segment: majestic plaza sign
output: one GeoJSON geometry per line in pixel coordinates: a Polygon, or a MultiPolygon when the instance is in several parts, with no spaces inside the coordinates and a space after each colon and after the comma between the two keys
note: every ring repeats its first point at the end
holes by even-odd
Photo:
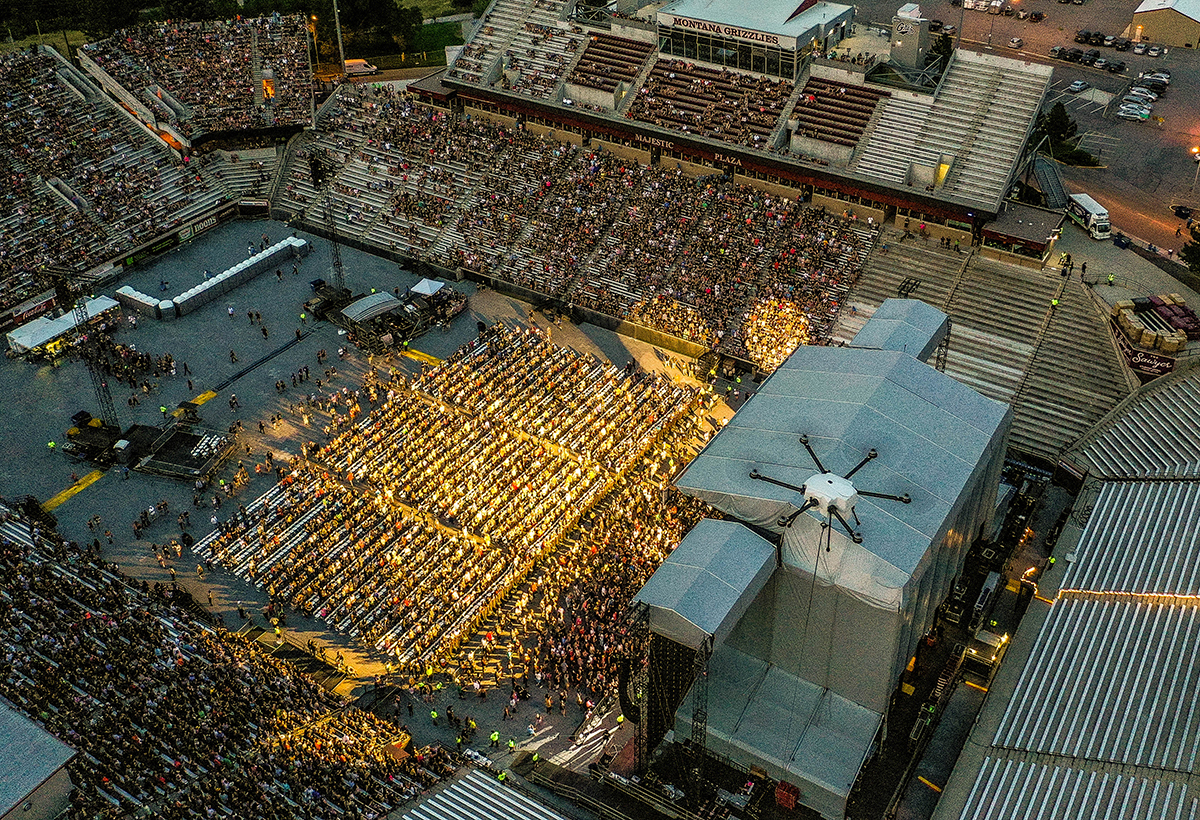
{"type": "Polygon", "coordinates": [[[796,37],[773,34],[715,22],[677,16],[660,12],[657,16],[658,25],[684,29],[772,46],[790,50],[796,50],[796,37]]]}

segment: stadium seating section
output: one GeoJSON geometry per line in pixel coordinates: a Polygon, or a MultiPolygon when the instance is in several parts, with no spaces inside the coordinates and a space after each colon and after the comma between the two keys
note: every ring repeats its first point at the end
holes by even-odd
{"type": "Polygon", "coordinates": [[[744,145],[764,148],[794,87],[790,81],[749,75],[696,65],[678,60],[660,59],[656,63],[647,81],[639,90],[629,110],[631,118],[670,129],[744,145]]]}
{"type": "Polygon", "coordinates": [[[886,92],[874,91],[861,86],[843,85],[813,77],[806,83],[792,112],[790,118],[798,123],[796,134],[841,145],[852,146],[857,144],[880,100],[891,96],[886,92]]]}
{"type": "Polygon", "coordinates": [[[155,23],[120,31],[110,38],[85,46],[84,53],[122,86],[164,120],[174,124],[185,137],[192,138],[208,132],[311,124],[311,77],[304,15],[289,16],[192,23],[155,23]],[[263,83],[264,71],[273,73],[274,95],[264,99],[263,83]]]}
{"type": "Polygon", "coordinates": [[[621,83],[629,84],[636,76],[649,55],[655,50],[652,44],[618,37],[601,32],[592,35],[588,45],[570,77],[572,83],[611,92],[621,83]]]}
{"type": "Polygon", "coordinates": [[[6,113],[0,132],[0,171],[8,182],[0,196],[5,206],[0,214],[0,301],[6,307],[47,286],[47,271],[79,272],[206,211],[229,197],[223,188],[202,172],[189,172],[161,142],[136,125],[80,73],[48,55],[19,51],[0,57],[0,102],[6,113]]]}

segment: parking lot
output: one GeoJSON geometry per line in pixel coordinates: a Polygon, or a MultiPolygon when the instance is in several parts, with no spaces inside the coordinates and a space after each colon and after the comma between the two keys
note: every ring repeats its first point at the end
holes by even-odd
{"type": "MultiPolygon", "coordinates": [[[[960,28],[960,47],[1055,66],[1048,102],[1063,101],[1084,137],[1084,147],[1098,157],[1103,167],[1096,169],[1062,168],[1069,190],[1088,192],[1109,209],[1115,227],[1165,248],[1177,249],[1183,240],[1173,235],[1179,222],[1168,209],[1175,202],[1200,203],[1200,196],[1191,189],[1196,169],[1189,148],[1200,145],[1200,56],[1195,49],[1169,48],[1166,54],[1156,58],[1101,46],[1083,46],[1073,42],[1080,29],[1126,37],[1138,0],[1105,1],[1088,0],[1081,6],[1045,0],[1021,0],[1015,8],[1046,13],[1046,20],[1039,23],[952,6],[948,0],[920,3],[922,15],[960,28]],[[1115,114],[1117,105],[1139,73],[1164,68],[1172,72],[1171,88],[1154,103],[1153,116],[1163,121],[1137,122],[1118,119],[1115,114]],[[1102,58],[1123,60],[1128,68],[1121,74],[1052,58],[1048,52],[1056,46],[1099,49],[1102,58]],[[1064,91],[1074,80],[1086,81],[1091,88],[1077,95],[1064,91]],[[1025,41],[1019,50],[1006,47],[1013,36],[1025,41]]],[[[887,25],[901,4],[898,0],[865,0],[858,4],[858,23],[887,25]]]]}

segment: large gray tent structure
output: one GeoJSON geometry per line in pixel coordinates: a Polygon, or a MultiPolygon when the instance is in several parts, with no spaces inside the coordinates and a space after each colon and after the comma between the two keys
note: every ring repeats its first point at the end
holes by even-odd
{"type": "MultiPolygon", "coordinates": [[[[675,481],[678,488],[779,540],[778,559],[770,578],[746,601],[727,607],[742,614],[735,625],[723,624],[715,639],[708,680],[707,744],[710,749],[801,787],[801,802],[828,817],[843,817],[846,799],[907,664],[961,571],[969,546],[992,519],[1012,410],[943,374],[925,362],[949,328],[943,315],[927,306],[889,299],[881,310],[887,327],[867,325],[849,347],[799,347],[675,481]]],[[[674,596],[659,590],[641,598],[653,606],[668,601],[677,613],[696,608],[687,589],[674,596]]],[[[676,712],[676,735],[689,733],[694,704],[686,699],[676,712]]],[[[643,592],[660,584],[656,574],[643,592]]]]}

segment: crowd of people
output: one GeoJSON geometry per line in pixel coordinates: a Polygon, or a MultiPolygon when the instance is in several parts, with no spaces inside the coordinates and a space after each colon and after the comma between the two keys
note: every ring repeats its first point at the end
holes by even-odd
{"type": "Polygon", "coordinates": [[[405,664],[457,645],[597,503],[699,405],[701,392],[630,367],[621,369],[550,342],[541,330],[495,325],[450,358],[408,383],[399,372],[368,377],[362,393],[372,409],[361,415],[332,409],[343,420],[329,429],[332,439],[324,446],[307,448],[283,482],[197,543],[196,550],[248,578],[291,607],[317,617],[405,664]]]}
{"type": "MultiPolygon", "coordinates": [[[[364,230],[351,213],[385,210],[366,238],[451,267],[464,267],[580,307],[604,313],[747,358],[764,370],[771,370],[798,344],[826,339],[844,297],[878,235],[875,226],[780,195],[770,194],[716,174],[698,178],[664,164],[647,166],[598,147],[588,149],[478,117],[452,118],[385,88],[343,87],[307,150],[322,151],[343,173],[337,180],[347,230],[364,230]],[[365,175],[379,192],[343,181],[365,175]]],[[[294,168],[287,197],[298,207],[310,207],[303,170],[294,168]]]]}
{"type": "Polygon", "coordinates": [[[386,747],[405,738],[403,728],[349,705],[243,638],[193,621],[179,603],[174,588],[131,583],[101,561],[99,541],[79,546],[5,509],[0,517],[0,694],[80,754],[73,761],[72,817],[87,820],[108,815],[174,818],[220,817],[253,819],[382,817],[441,779],[454,761],[445,750],[434,749],[400,762],[386,747]]]}
{"type": "Polygon", "coordinates": [[[145,24],[115,32],[112,37],[84,46],[84,54],[152,111],[162,121],[171,123],[186,138],[212,132],[310,124],[312,77],[308,52],[308,34],[305,15],[273,16],[194,22],[176,21],[145,24]],[[163,101],[167,94],[177,105],[163,101]]]}
{"type": "Polygon", "coordinates": [[[794,88],[792,81],[701,66],[683,60],[665,59],[657,62],[645,84],[641,87],[628,111],[629,117],[673,130],[764,149],[794,88]]]}
{"type": "Polygon", "coordinates": [[[625,612],[630,600],[700,518],[720,516],[704,503],[683,495],[666,483],[693,453],[692,448],[705,437],[696,425],[688,423],[675,427],[633,471],[620,479],[612,492],[583,518],[577,528],[531,573],[526,583],[510,592],[508,600],[471,640],[459,647],[447,664],[464,684],[517,689],[536,685],[558,693],[559,705],[573,694],[577,704],[596,704],[616,685],[618,666],[629,650],[625,612]]]}
{"type": "Polygon", "coordinates": [[[49,286],[48,269],[85,271],[141,241],[180,224],[180,213],[196,203],[221,201],[222,195],[202,177],[187,173],[165,146],[137,129],[100,92],[72,68],[40,49],[17,50],[0,56],[0,109],[4,109],[5,128],[0,131],[0,174],[7,182],[0,195],[4,208],[0,223],[0,302],[6,307],[32,295],[32,290],[49,286]]]}

